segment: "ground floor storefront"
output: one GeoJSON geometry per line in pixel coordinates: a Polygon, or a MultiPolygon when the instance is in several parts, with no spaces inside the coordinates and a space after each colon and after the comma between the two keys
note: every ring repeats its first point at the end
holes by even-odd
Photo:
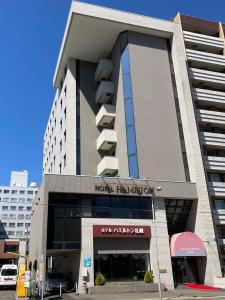
{"type": "Polygon", "coordinates": [[[213,283],[213,278],[220,275],[218,268],[218,258],[215,254],[215,245],[210,241],[210,249],[207,250],[209,243],[203,242],[194,230],[194,224],[193,213],[197,199],[195,186],[189,183],[175,182],[160,182],[160,192],[155,189],[156,183],[147,180],[121,179],[69,176],[65,178],[49,176],[49,181],[42,186],[37,197],[41,205],[35,205],[31,228],[30,260],[33,276],[37,278],[40,259],[44,257],[45,273],[62,273],[71,287],[76,284],[80,293],[85,292],[87,288],[95,285],[96,273],[101,272],[107,282],[130,282],[143,281],[146,271],[153,271],[155,284],[160,279],[161,283],[171,290],[176,285],[188,282],[199,283],[213,283]],[[37,243],[36,236],[40,237],[37,243]],[[36,226],[37,222],[40,226],[36,226]]]}

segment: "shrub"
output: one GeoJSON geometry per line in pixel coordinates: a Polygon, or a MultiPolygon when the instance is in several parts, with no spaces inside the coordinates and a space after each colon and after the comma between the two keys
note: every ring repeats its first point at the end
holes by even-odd
{"type": "Polygon", "coordinates": [[[100,286],[104,285],[106,280],[105,281],[105,277],[99,272],[98,272],[95,279],[95,285],[100,286]]]}
{"type": "Polygon", "coordinates": [[[152,283],[153,281],[154,275],[153,277],[153,272],[151,271],[147,271],[145,272],[144,281],[146,283],[152,283]]]}

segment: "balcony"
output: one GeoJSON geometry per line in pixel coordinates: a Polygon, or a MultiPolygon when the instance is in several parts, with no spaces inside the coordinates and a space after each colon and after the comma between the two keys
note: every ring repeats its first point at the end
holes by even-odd
{"type": "Polygon", "coordinates": [[[225,159],[224,157],[208,156],[204,156],[204,165],[207,170],[216,171],[225,172],[225,159]]]}
{"type": "Polygon", "coordinates": [[[211,71],[194,68],[189,68],[189,75],[191,80],[194,85],[200,88],[208,87],[214,89],[216,89],[224,91],[225,87],[225,74],[217,72],[213,72],[211,71]]]}
{"type": "Polygon", "coordinates": [[[107,59],[101,59],[98,64],[95,74],[95,80],[96,82],[100,82],[100,81],[109,79],[110,76],[113,70],[113,65],[111,60],[107,59]]]}
{"type": "Polygon", "coordinates": [[[108,127],[112,126],[112,124],[115,118],[115,106],[113,105],[105,104],[101,106],[101,108],[98,113],[96,117],[96,126],[103,127],[108,127]]]}
{"type": "Polygon", "coordinates": [[[225,66],[225,56],[221,55],[204,52],[190,49],[186,49],[186,52],[189,63],[193,67],[200,68],[204,68],[204,67],[208,68],[213,71],[217,71],[219,72],[224,70],[225,66]]]}
{"type": "Polygon", "coordinates": [[[201,123],[205,124],[205,123],[209,124],[213,124],[217,126],[218,127],[225,127],[225,113],[216,111],[200,109],[196,109],[196,114],[197,120],[201,123]]]}
{"type": "Polygon", "coordinates": [[[117,134],[115,130],[107,129],[103,129],[103,130],[99,136],[97,140],[97,150],[100,151],[107,151],[111,150],[113,146],[115,146],[117,142],[117,134]]]}
{"type": "Polygon", "coordinates": [[[114,86],[113,82],[107,81],[101,81],[101,82],[96,92],[95,99],[96,103],[102,104],[106,104],[109,103],[109,102],[112,97],[114,93],[114,86]]]}
{"type": "Polygon", "coordinates": [[[208,188],[210,196],[221,197],[225,197],[225,182],[209,182],[208,184],[208,188]]]}
{"type": "Polygon", "coordinates": [[[221,92],[210,90],[198,88],[193,88],[192,91],[193,99],[202,105],[213,106],[218,107],[225,108],[225,93],[223,92],[221,92]]]}
{"type": "Polygon", "coordinates": [[[214,222],[218,225],[220,225],[225,224],[225,210],[223,209],[213,209],[213,216],[214,222]]]}
{"type": "Polygon", "coordinates": [[[118,173],[118,159],[115,157],[109,156],[105,156],[98,165],[97,168],[98,177],[99,176],[116,176],[118,173]]]}
{"type": "Polygon", "coordinates": [[[221,51],[224,47],[223,40],[220,38],[191,32],[187,31],[183,31],[184,40],[187,47],[195,47],[196,49],[200,48],[199,49],[207,51],[215,52],[217,53],[221,51]]]}
{"type": "Polygon", "coordinates": [[[200,140],[201,144],[211,147],[218,148],[225,148],[225,134],[214,133],[208,132],[200,132],[200,140]]]}

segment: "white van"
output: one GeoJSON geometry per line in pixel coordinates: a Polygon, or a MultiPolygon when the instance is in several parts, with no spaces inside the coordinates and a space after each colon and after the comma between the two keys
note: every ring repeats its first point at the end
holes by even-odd
{"type": "Polygon", "coordinates": [[[17,278],[17,271],[18,273],[17,265],[13,265],[7,264],[9,265],[4,265],[1,267],[0,274],[0,286],[16,286],[17,278]]]}

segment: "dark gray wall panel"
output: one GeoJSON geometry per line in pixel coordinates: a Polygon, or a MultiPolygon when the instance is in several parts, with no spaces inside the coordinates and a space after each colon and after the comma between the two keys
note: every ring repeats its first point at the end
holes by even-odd
{"type": "Polygon", "coordinates": [[[154,179],[169,180],[185,180],[185,175],[182,157],[177,120],[173,91],[166,41],[165,39],[156,37],[143,35],[134,33],[129,33],[129,47],[132,83],[134,108],[138,157],[139,171],[140,177],[146,177],[154,179]]]}

